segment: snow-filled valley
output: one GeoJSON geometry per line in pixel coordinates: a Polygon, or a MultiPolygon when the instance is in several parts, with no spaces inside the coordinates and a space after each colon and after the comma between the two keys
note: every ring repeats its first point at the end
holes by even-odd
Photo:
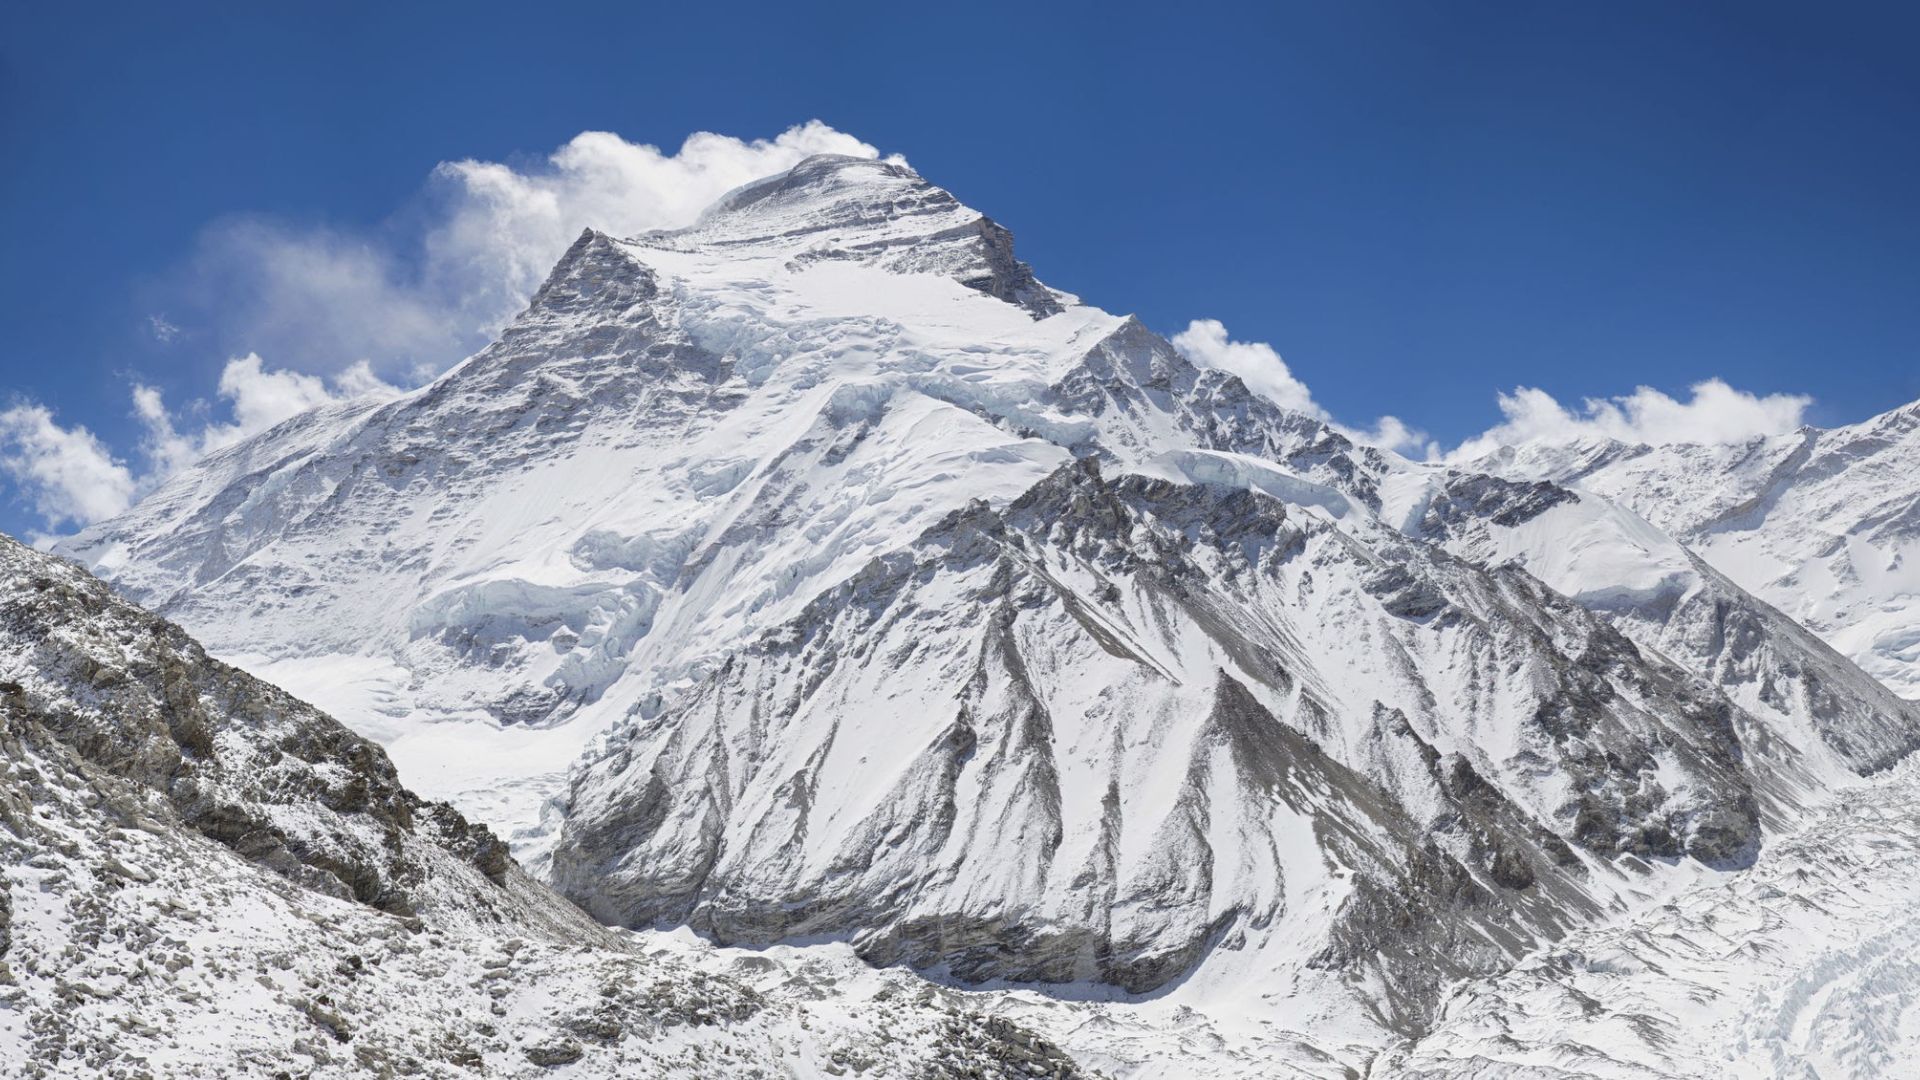
{"type": "Polygon", "coordinates": [[[56,550],[113,586],[116,600],[74,567],[9,547],[11,790],[40,822],[8,847],[15,988],[0,996],[0,1050],[59,1075],[111,1060],[112,1030],[135,1032],[150,1074],[189,1075],[226,1051],[332,1075],[375,1067],[570,1075],[1641,1076],[1890,1076],[1920,1049],[1907,912],[1920,888],[1920,792],[1908,756],[1920,743],[1904,533],[1916,490],[1911,413],[1741,449],[1522,445],[1467,467],[1403,459],[1258,395],[1231,374],[1198,366],[1145,326],[1044,286],[1015,255],[1011,235],[897,161],[819,156],[727,195],[690,228],[625,237],[585,232],[500,340],[409,395],[326,405],[213,455],[56,550]],[[83,923],[96,940],[163,941],[183,962],[153,982],[101,945],[78,968],[58,943],[83,923]],[[170,1046],[144,1028],[207,1004],[246,1017],[226,1039],[170,1046]],[[153,754],[101,748],[128,686],[153,754]],[[375,874],[335,848],[377,835],[399,862],[375,874]],[[164,662],[141,653],[149,625],[184,628],[164,662]],[[368,770],[397,811],[366,827],[368,770]],[[207,774],[234,778],[231,799],[193,796],[207,774]],[[63,618],[92,636],[31,645],[63,618]],[[406,986],[446,986],[444,1000],[408,1005],[406,986]],[[258,718],[298,714],[299,740],[258,718]],[[400,882],[436,898],[395,908],[400,882]],[[345,938],[365,966],[333,970],[345,938]],[[217,716],[213,742],[183,716],[217,716]],[[208,918],[252,935],[197,933],[208,918]]]}

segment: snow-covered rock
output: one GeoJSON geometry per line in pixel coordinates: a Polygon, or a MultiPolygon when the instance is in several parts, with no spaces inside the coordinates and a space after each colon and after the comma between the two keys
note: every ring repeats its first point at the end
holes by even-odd
{"type": "Polygon", "coordinates": [[[1001,511],[977,502],[866,569],[736,655],[669,709],[618,731],[577,783],[554,865],[554,882],[605,920],[632,925],[685,921],[728,942],[847,936],[872,961],[937,967],[965,981],[1108,982],[1139,993],[1184,974],[1211,949],[1247,954],[1236,964],[1307,977],[1300,998],[1331,1014],[1350,980],[1395,991],[1362,1007],[1395,1031],[1419,1027],[1423,1006],[1447,979],[1492,968],[1602,910],[1623,885],[1598,855],[1691,856],[1723,864],[1751,856],[1760,828],[1726,703],[1676,669],[1644,658],[1611,627],[1517,571],[1492,575],[1377,526],[1369,548],[1323,518],[1247,489],[1130,476],[1108,483],[1089,462],[1067,466],[1001,511]]]}
{"type": "Polygon", "coordinates": [[[1386,1080],[1543,1077],[1622,1078],[1817,1078],[1863,1080],[1909,1075],[1920,1052],[1920,925],[1920,774],[1909,761],[1868,785],[1847,791],[1796,834],[1769,846],[1753,869],[1724,880],[1703,882],[1631,918],[1576,934],[1494,979],[1464,985],[1450,998],[1433,1032],[1374,1061],[1369,1075],[1386,1080]]]}

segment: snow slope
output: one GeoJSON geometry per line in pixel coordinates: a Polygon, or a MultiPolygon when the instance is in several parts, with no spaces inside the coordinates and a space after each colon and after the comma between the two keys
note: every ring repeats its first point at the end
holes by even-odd
{"type": "Polygon", "coordinates": [[[715,232],[732,217],[763,223],[769,242],[749,247],[729,233],[720,252],[678,252],[684,238],[582,238],[506,338],[429,387],[384,409],[353,405],[315,413],[209,459],[133,511],[67,547],[128,592],[186,622],[223,652],[310,689],[363,731],[444,723],[493,764],[434,786],[439,738],[400,760],[433,794],[461,798],[526,784],[536,789],[497,804],[504,827],[529,827],[560,777],[522,774],[522,739],[499,728],[578,718],[585,734],[686,680],[754,629],[790,616],[813,595],[973,497],[1009,499],[1068,457],[1058,446],[998,429],[969,408],[976,399],[1023,401],[1045,383],[1049,367],[1120,321],[1083,307],[1045,321],[988,293],[1010,290],[1045,308],[1053,295],[1000,277],[998,235],[982,224],[956,239],[957,203],[892,165],[823,158],[826,181],[860,173],[926,212],[882,233],[990,292],[935,275],[895,273],[884,243],[856,229],[796,253],[795,223],[774,197],[754,201],[697,228],[715,232]],[[826,441],[841,423],[869,412],[886,415],[886,428],[843,453],[826,441]]]}
{"type": "Polygon", "coordinates": [[[1911,1075],[1920,1054],[1920,926],[1920,774],[1909,762],[1876,782],[1847,791],[1795,835],[1770,846],[1753,869],[1725,880],[1704,883],[1628,920],[1576,934],[1495,979],[1464,986],[1448,1001],[1434,1032],[1375,1061],[1369,1075],[1376,1078],[1617,1077],[1819,1078],[1862,1080],[1911,1075]]]}
{"type": "Polygon", "coordinates": [[[1108,483],[1088,464],[1069,465],[1000,512],[977,503],[816,601],[804,615],[736,655],[670,710],[620,730],[575,786],[553,880],[603,919],[629,926],[684,921],[727,942],[845,935],[868,960],[936,968],[961,979],[1104,983],[1145,994],[1205,963],[1183,993],[1222,982],[1294,984],[1286,1005],[1342,1032],[1413,1029],[1446,979],[1493,968],[1618,901],[1640,874],[1577,854],[1558,833],[1592,852],[1739,860],[1759,841],[1754,799],[1716,701],[1676,669],[1648,664],[1603,623],[1519,574],[1492,576],[1377,527],[1370,550],[1324,520],[1247,490],[1131,477],[1108,483]]]}
{"type": "Polygon", "coordinates": [[[1732,446],[1691,445],[1637,446],[1605,441],[1530,444],[1501,450],[1477,465],[1509,475],[1548,478],[1581,487],[1632,508],[1681,538],[1729,578],[1775,605],[1906,698],[1920,697],[1920,525],[1914,469],[1920,465],[1920,410],[1910,405],[1851,426],[1827,430],[1812,428],[1732,446]]]}

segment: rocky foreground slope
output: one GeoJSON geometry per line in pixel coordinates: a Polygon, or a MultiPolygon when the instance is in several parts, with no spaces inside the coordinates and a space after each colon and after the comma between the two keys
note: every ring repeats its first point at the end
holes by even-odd
{"type": "Polygon", "coordinates": [[[925,996],[875,1001],[755,990],[739,977],[673,960],[603,928],[520,871],[491,832],[400,787],[382,750],[280,691],[209,658],[178,628],[117,599],[82,570],[0,538],[0,1006],[0,1072],[18,1077],[503,1076],[563,1074],[573,1076],[1082,1076],[1063,1053],[1019,1026],[925,996]]]}

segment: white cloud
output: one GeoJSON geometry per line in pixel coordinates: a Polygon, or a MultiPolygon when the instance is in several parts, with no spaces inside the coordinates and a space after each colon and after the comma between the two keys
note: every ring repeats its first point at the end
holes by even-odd
{"type": "Polygon", "coordinates": [[[107,446],[83,426],[61,427],[47,408],[37,404],[22,404],[0,411],[0,467],[52,528],[67,523],[82,524],[126,510],[136,493],[136,482],[128,467],[113,457],[107,446]]]}
{"type": "Polygon", "coordinates": [[[1592,438],[1611,439],[1634,444],[1735,443],[1798,429],[1812,398],[1803,395],[1775,394],[1761,396],[1736,389],[1717,377],[1692,385],[1689,400],[1682,401],[1650,387],[1640,386],[1630,394],[1604,399],[1585,399],[1577,409],[1569,409],[1544,390],[1523,386],[1497,399],[1505,421],[1451,451],[1449,459],[1466,460],[1487,454],[1501,447],[1535,441],[1561,443],[1592,438]]]}
{"type": "Polygon", "coordinates": [[[1295,378],[1276,350],[1266,343],[1232,341],[1220,320],[1198,319],[1170,339],[1175,348],[1197,367],[1217,369],[1238,376],[1247,387],[1286,408],[1324,418],[1326,414],[1314,401],[1306,385],[1295,378]]]}
{"type": "Polygon", "coordinates": [[[156,288],[169,311],[193,310],[210,340],[233,355],[256,350],[298,371],[336,372],[361,359],[383,374],[423,380],[478,348],[518,311],[572,241],[588,226],[618,235],[690,225],[702,210],[730,189],[787,168],[816,153],[878,156],[876,148],[814,120],[767,139],[749,141],[705,132],[690,136],[673,154],[605,132],[582,132],[532,168],[472,160],[443,163],[432,172],[423,205],[379,230],[356,232],[292,226],[264,219],[232,219],[207,230],[182,273],[156,288]]]}
{"type": "MultiPolygon", "coordinates": [[[[63,427],[44,405],[28,402],[0,411],[0,470],[51,529],[83,525],[124,512],[137,499],[173,474],[209,453],[234,444],[316,406],[369,395],[389,397],[400,391],[377,378],[364,361],[329,380],[290,371],[267,369],[256,354],[229,360],[219,381],[218,392],[229,418],[201,421],[195,429],[181,432],[183,416],[168,409],[158,389],[137,383],[132,389],[133,410],[145,433],[140,445],[147,467],[137,473],[85,426],[63,427]]],[[[187,416],[205,416],[213,411],[205,402],[195,402],[182,412],[187,416]]]]}
{"type": "Polygon", "coordinates": [[[1357,429],[1340,424],[1314,400],[1307,386],[1295,377],[1275,349],[1267,343],[1232,341],[1224,325],[1216,319],[1192,320],[1187,328],[1169,339],[1176,349],[1197,367],[1217,369],[1238,376],[1249,389],[1290,410],[1305,413],[1323,421],[1355,441],[1405,453],[1422,453],[1430,448],[1425,435],[1392,416],[1381,416],[1370,429],[1357,429]]]}
{"type": "Polygon", "coordinates": [[[1333,419],[1269,344],[1232,340],[1221,321],[1197,319],[1170,340],[1196,366],[1222,370],[1240,377],[1250,388],[1284,407],[1319,418],[1354,440],[1412,455],[1466,462],[1502,447],[1532,441],[1567,442],[1587,438],[1608,438],[1630,443],[1734,443],[1797,429],[1813,399],[1791,394],[1757,395],[1734,388],[1716,377],[1693,385],[1686,401],[1645,386],[1612,398],[1583,400],[1578,408],[1568,408],[1544,390],[1524,386],[1497,397],[1504,421],[1447,453],[1423,433],[1392,416],[1382,416],[1370,428],[1352,428],[1333,419]]]}
{"type": "Polygon", "coordinates": [[[1334,422],[1333,426],[1357,442],[1380,447],[1411,456],[1428,456],[1437,448],[1423,431],[1410,427],[1395,416],[1387,415],[1379,418],[1371,428],[1353,429],[1334,422]]]}
{"type": "MultiPolygon", "coordinates": [[[[268,371],[257,353],[229,360],[219,380],[218,392],[232,418],[226,422],[206,422],[196,431],[183,435],[178,429],[175,415],[166,407],[158,389],[136,383],[132,392],[136,413],[147,433],[141,446],[149,461],[149,470],[142,478],[142,488],[151,486],[214,451],[233,445],[296,415],[324,404],[366,396],[392,397],[401,391],[379,379],[365,360],[357,363],[332,379],[332,388],[320,377],[282,369],[268,371]]],[[[189,410],[204,413],[204,405],[189,410]]]]}
{"type": "Polygon", "coordinates": [[[383,371],[398,372],[438,364],[445,355],[474,344],[472,335],[463,333],[455,297],[435,296],[414,279],[403,256],[383,243],[320,228],[295,229],[266,219],[225,220],[203,232],[189,261],[165,287],[169,305],[193,314],[178,316],[206,332],[195,335],[230,356],[259,351],[299,371],[337,371],[362,358],[378,363],[383,371]]]}

